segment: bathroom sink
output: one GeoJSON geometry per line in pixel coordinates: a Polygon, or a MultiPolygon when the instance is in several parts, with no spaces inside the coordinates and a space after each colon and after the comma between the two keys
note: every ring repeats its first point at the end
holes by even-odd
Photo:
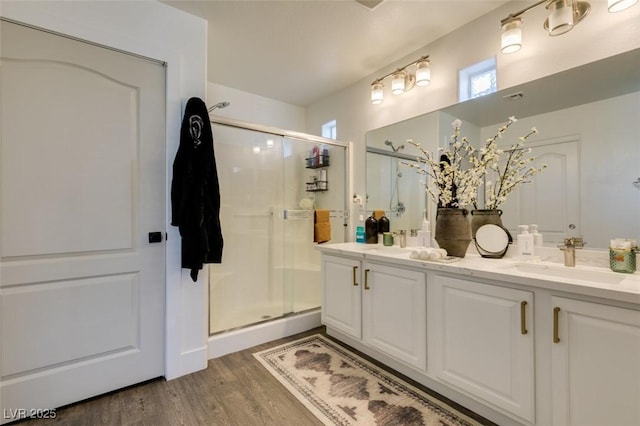
{"type": "Polygon", "coordinates": [[[562,265],[543,263],[523,263],[515,263],[503,269],[506,271],[512,271],[516,273],[521,273],[559,279],[560,280],[565,279],[576,280],[596,284],[617,284],[621,282],[625,279],[626,275],[612,272],[601,268],[585,267],[575,266],[577,267],[566,267],[562,265]]]}

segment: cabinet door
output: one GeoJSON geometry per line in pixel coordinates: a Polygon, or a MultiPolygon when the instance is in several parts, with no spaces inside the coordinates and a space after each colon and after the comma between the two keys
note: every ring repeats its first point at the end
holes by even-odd
{"type": "Polygon", "coordinates": [[[323,324],[358,339],[361,339],[361,317],[362,313],[361,300],[361,262],[357,260],[327,255],[323,255],[322,262],[323,297],[321,315],[323,324]]]}
{"type": "Polygon", "coordinates": [[[366,344],[397,359],[426,372],[426,296],[425,273],[370,263],[366,263],[364,273],[363,302],[363,339],[366,344]]]}
{"type": "Polygon", "coordinates": [[[568,425],[585,426],[594,425],[623,426],[640,425],[640,311],[557,297],[552,297],[555,312],[550,313],[554,319],[552,354],[553,420],[555,425],[568,425]]]}
{"type": "Polygon", "coordinates": [[[429,370],[439,379],[468,393],[529,421],[533,421],[534,409],[533,294],[529,292],[466,280],[436,275],[429,284],[428,304],[429,318],[429,370]]]}

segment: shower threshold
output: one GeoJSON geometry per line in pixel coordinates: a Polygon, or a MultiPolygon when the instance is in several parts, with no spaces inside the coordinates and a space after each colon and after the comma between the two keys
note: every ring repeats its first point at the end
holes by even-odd
{"type": "Polygon", "coordinates": [[[309,313],[320,309],[320,306],[310,308],[299,311],[285,313],[279,316],[263,315],[261,319],[262,320],[254,321],[250,323],[235,327],[213,332],[208,335],[211,337],[216,336],[227,333],[254,327],[267,323],[274,321],[281,320],[309,313]]]}
{"type": "Polygon", "coordinates": [[[268,342],[313,329],[321,325],[321,309],[317,307],[288,314],[249,325],[227,330],[210,335],[208,341],[208,358],[212,359],[268,342]]]}

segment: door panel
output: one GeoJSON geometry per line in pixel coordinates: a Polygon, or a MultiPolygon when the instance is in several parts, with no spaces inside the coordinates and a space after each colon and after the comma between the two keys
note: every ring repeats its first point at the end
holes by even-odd
{"type": "Polygon", "coordinates": [[[0,20],[2,47],[0,62],[0,256],[0,376],[0,404],[3,412],[16,413],[8,409],[53,408],[159,376],[164,373],[164,244],[148,244],[148,231],[164,231],[166,206],[165,167],[165,70],[162,64],[0,20]]]}
{"type": "Polygon", "coordinates": [[[504,213],[502,217],[503,223],[509,230],[514,237],[519,233],[517,225],[526,224],[538,224],[540,233],[544,235],[545,243],[562,243],[565,236],[570,235],[577,236],[581,235],[581,224],[579,208],[580,204],[579,166],[579,142],[576,135],[564,138],[560,138],[527,144],[531,147],[531,156],[536,158],[532,166],[539,168],[545,163],[548,167],[532,178],[528,183],[517,188],[507,199],[501,208],[504,213]]]}
{"type": "Polygon", "coordinates": [[[535,405],[534,366],[533,293],[526,291],[444,276],[436,275],[429,284],[428,296],[429,328],[428,332],[429,369],[436,378],[529,422],[534,422],[535,405]]]}
{"type": "Polygon", "coordinates": [[[557,324],[559,340],[552,345],[552,363],[551,367],[553,412],[553,424],[571,426],[624,425],[640,425],[640,370],[637,363],[640,358],[640,311],[553,296],[552,305],[559,308],[557,324]]]}
{"type": "Polygon", "coordinates": [[[354,259],[323,255],[321,268],[323,288],[322,313],[322,323],[359,340],[362,336],[362,321],[361,274],[361,262],[354,259]]]}
{"type": "Polygon", "coordinates": [[[3,154],[7,159],[3,165],[2,257],[43,255],[132,248],[134,223],[133,192],[136,185],[138,122],[137,89],[79,65],[37,60],[15,60],[3,58],[3,94],[9,100],[29,100],[12,103],[4,110],[3,154]],[[109,111],[109,119],[101,115],[97,111],[109,111]],[[30,195],[24,196],[27,187],[30,195]]]}
{"type": "Polygon", "coordinates": [[[421,370],[426,371],[426,289],[424,272],[413,271],[372,263],[367,263],[364,270],[363,313],[363,340],[369,345],[393,357],[421,370]]]}
{"type": "Polygon", "coordinates": [[[22,372],[61,365],[72,360],[86,359],[108,352],[124,351],[139,346],[138,325],[139,312],[137,300],[138,286],[136,274],[122,274],[122,275],[13,287],[3,294],[3,317],[13,320],[3,325],[3,345],[10,349],[3,354],[2,373],[8,376],[22,372]],[[44,318],[57,318],[53,323],[44,326],[40,320],[44,318]],[[84,303],[74,303],[80,299],[84,303]]]}

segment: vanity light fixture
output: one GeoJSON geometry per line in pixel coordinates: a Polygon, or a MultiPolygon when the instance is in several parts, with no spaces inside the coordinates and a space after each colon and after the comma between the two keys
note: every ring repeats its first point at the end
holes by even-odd
{"type": "Polygon", "coordinates": [[[412,89],[415,85],[424,87],[430,83],[430,65],[429,56],[424,56],[382,77],[375,80],[371,85],[371,102],[374,104],[379,104],[383,102],[384,98],[384,85],[382,81],[391,76],[391,90],[393,94],[401,94],[412,89]]]}
{"type": "MultiPolygon", "coordinates": [[[[547,18],[544,22],[543,26],[548,32],[550,36],[555,36],[563,34],[569,31],[586,17],[590,10],[591,6],[587,1],[575,0],[541,0],[530,6],[510,15],[501,21],[501,53],[512,53],[518,51],[522,45],[522,33],[521,29],[522,21],[521,15],[530,10],[544,3],[546,8],[549,12],[547,18]]],[[[627,9],[639,2],[637,0],[608,0],[608,11],[612,13],[618,12],[627,9]]]]}
{"type": "MultiPolygon", "coordinates": [[[[545,8],[549,11],[543,26],[548,32],[550,36],[555,36],[563,34],[569,31],[586,17],[591,7],[588,1],[572,0],[542,0],[535,3],[530,6],[510,15],[501,21],[501,53],[512,53],[518,51],[522,45],[522,37],[521,26],[523,21],[521,17],[524,13],[540,5],[545,4],[545,8]]],[[[620,1],[638,1],[636,0],[617,0],[620,1]]],[[[616,0],[610,0],[610,3],[616,0]]]]}

